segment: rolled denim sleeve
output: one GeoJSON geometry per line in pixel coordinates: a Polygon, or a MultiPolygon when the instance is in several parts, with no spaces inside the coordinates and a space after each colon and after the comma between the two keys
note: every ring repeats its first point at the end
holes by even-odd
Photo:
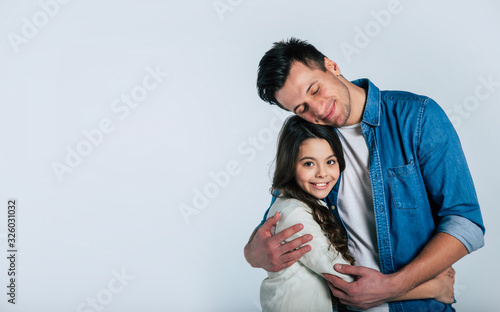
{"type": "Polygon", "coordinates": [[[484,238],[482,229],[478,225],[466,218],[456,215],[448,215],[443,217],[437,229],[438,232],[443,232],[448,234],[454,237],[460,241],[466,248],[469,253],[470,253],[484,246],[484,238]]]}

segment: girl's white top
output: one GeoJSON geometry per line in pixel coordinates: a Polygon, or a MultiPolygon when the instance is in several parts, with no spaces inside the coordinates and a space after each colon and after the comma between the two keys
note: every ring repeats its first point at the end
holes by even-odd
{"type": "MultiPolygon", "coordinates": [[[[300,223],[304,225],[303,229],[286,240],[287,242],[309,233],[313,236],[313,240],[307,243],[312,247],[311,251],[305,254],[300,260],[289,267],[278,272],[268,272],[268,277],[262,283],[260,291],[260,298],[263,311],[283,312],[304,311],[323,311],[327,312],[336,311],[336,307],[332,305],[331,295],[327,282],[320,274],[325,273],[335,275],[349,282],[353,281],[352,277],[338,273],[332,268],[336,263],[349,264],[332,245],[318,224],[314,220],[311,214],[311,209],[305,204],[299,200],[279,197],[273,204],[268,213],[268,218],[273,216],[276,212],[280,212],[280,217],[273,234],[278,233],[291,226],[300,223]]],[[[326,206],[325,202],[320,203],[326,206]]]]}

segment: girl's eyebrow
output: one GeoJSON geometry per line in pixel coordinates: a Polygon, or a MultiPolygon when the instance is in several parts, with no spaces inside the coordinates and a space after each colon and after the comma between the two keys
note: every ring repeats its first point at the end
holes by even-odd
{"type": "Polygon", "coordinates": [[[306,159],[315,160],[316,160],[314,157],[306,156],[298,160],[301,161],[306,159]]]}
{"type": "MultiPolygon", "coordinates": [[[[315,160],[316,160],[316,158],[310,156],[306,156],[298,160],[301,161],[306,159],[315,160]]],[[[331,155],[326,158],[329,159],[333,157],[336,157],[336,155],[334,154],[331,155]]]]}

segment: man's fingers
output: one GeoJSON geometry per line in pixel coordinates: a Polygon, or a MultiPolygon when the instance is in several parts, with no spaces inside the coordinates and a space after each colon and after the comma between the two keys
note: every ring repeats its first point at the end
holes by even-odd
{"type": "Polygon", "coordinates": [[[265,268],[268,272],[277,272],[281,270],[290,266],[299,260],[303,255],[311,250],[311,246],[305,246],[303,247],[284,254],[279,253],[281,254],[275,257],[270,255],[271,261],[270,266],[265,268]]]}
{"type": "Polygon", "coordinates": [[[298,261],[301,258],[297,258],[293,260],[292,260],[282,263],[278,266],[276,268],[276,272],[277,272],[289,267],[298,261]]]}
{"type": "MultiPolygon", "coordinates": [[[[307,245],[297,249],[293,248],[292,251],[284,253],[280,256],[280,262],[291,262],[289,261],[295,262],[299,260],[303,255],[311,250],[311,246],[307,245]]],[[[288,244],[292,243],[294,241],[287,243],[288,244]]]]}
{"type": "MultiPolygon", "coordinates": [[[[289,227],[273,236],[273,239],[280,242],[284,241],[291,236],[296,233],[303,229],[303,225],[301,224],[296,224],[294,225],[289,227]]],[[[296,248],[301,245],[300,244],[296,246],[294,247],[296,248]]],[[[304,243],[308,241],[310,240],[306,240],[304,243]]],[[[291,250],[295,248],[292,248],[288,250],[291,250]]]]}
{"type": "Polygon", "coordinates": [[[348,297],[347,293],[342,290],[342,289],[335,287],[333,283],[330,281],[334,281],[336,282],[339,280],[343,282],[346,282],[342,280],[342,279],[330,274],[325,273],[321,275],[328,281],[328,285],[331,291],[334,296],[340,299],[344,299],[348,297]]]}
{"type": "Polygon", "coordinates": [[[364,268],[359,266],[355,266],[343,264],[336,264],[334,267],[335,270],[340,273],[348,275],[359,276],[361,275],[362,271],[364,268]]]}
{"type": "MultiPolygon", "coordinates": [[[[288,267],[299,260],[303,255],[311,250],[311,246],[307,245],[300,248],[296,248],[309,240],[307,237],[300,237],[286,244],[280,245],[280,241],[275,241],[269,245],[273,245],[276,243],[279,247],[275,249],[276,253],[275,255],[277,256],[271,269],[272,272],[276,272],[288,267]]],[[[305,235],[308,236],[313,236],[309,235],[305,235]]]]}
{"type": "MultiPolygon", "coordinates": [[[[285,254],[293,251],[303,245],[312,240],[313,238],[311,234],[307,234],[305,235],[297,238],[280,246],[278,249],[280,253],[281,254],[285,254]]],[[[278,243],[284,241],[280,238],[278,238],[278,243]]]]}
{"type": "Polygon", "coordinates": [[[450,267],[449,271],[451,275],[451,277],[454,277],[456,273],[455,269],[452,267],[450,267]]]}
{"type": "Polygon", "coordinates": [[[446,271],[446,275],[452,278],[454,278],[456,273],[456,272],[453,267],[449,267],[446,271]]]}
{"type": "Polygon", "coordinates": [[[262,230],[266,232],[270,232],[272,228],[277,222],[279,219],[279,214],[277,211],[274,216],[270,218],[268,218],[260,228],[260,230],[262,230]]]}
{"type": "Polygon", "coordinates": [[[329,282],[330,288],[331,289],[333,290],[333,288],[338,289],[338,290],[343,292],[347,290],[352,283],[347,282],[344,280],[334,275],[333,275],[325,273],[321,275],[329,282]]]}

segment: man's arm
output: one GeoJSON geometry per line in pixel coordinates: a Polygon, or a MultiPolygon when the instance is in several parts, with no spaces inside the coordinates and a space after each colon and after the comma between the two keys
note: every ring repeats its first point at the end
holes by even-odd
{"type": "Polygon", "coordinates": [[[357,308],[366,309],[382,304],[404,295],[410,290],[436,276],[468,253],[466,248],[459,240],[448,234],[439,232],[433,237],[416,258],[400,270],[394,273],[385,275],[375,270],[364,267],[348,266],[349,265],[336,266],[335,269],[340,273],[357,276],[358,279],[352,283],[348,283],[331,275],[323,275],[329,281],[329,285],[333,295],[339,298],[341,303],[357,308]]]}
{"type": "Polygon", "coordinates": [[[434,278],[418,286],[411,290],[406,294],[400,297],[395,298],[393,301],[413,300],[422,299],[433,299],[446,304],[450,304],[455,302],[454,294],[455,270],[451,267],[444,271],[434,278]]]}
{"type": "Polygon", "coordinates": [[[297,224],[290,227],[275,235],[272,235],[271,231],[279,219],[279,212],[274,215],[252,233],[249,241],[244,249],[244,254],[247,261],[252,267],[262,268],[270,272],[277,272],[290,266],[299,260],[303,255],[311,250],[311,247],[307,245],[297,249],[300,246],[312,240],[312,235],[305,235],[282,245],[281,242],[303,229],[303,224],[297,224]]]}

